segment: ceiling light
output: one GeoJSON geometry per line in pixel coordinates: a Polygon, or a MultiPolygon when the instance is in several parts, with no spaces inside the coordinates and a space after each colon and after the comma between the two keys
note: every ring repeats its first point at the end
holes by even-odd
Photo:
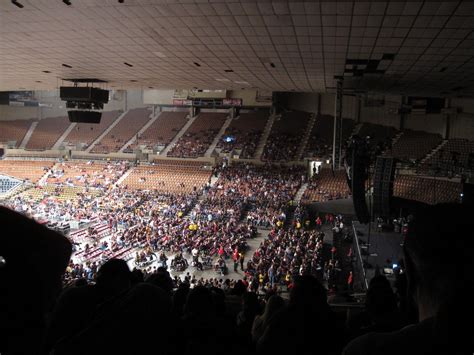
{"type": "Polygon", "coordinates": [[[156,56],[161,58],[165,58],[166,56],[164,53],[157,51],[153,52],[152,53],[156,56]]]}
{"type": "Polygon", "coordinates": [[[224,70],[225,72],[230,73],[235,72],[231,69],[228,69],[224,70]]]}
{"type": "Polygon", "coordinates": [[[70,0],[63,0],[63,3],[69,6],[71,5],[71,4],[70,0]]]}
{"type": "Polygon", "coordinates": [[[248,85],[250,84],[246,81],[233,81],[237,84],[241,84],[248,85]]]}
{"type": "Polygon", "coordinates": [[[123,64],[127,65],[125,66],[133,67],[133,65],[129,63],[125,62],[123,64]]]}
{"type": "Polygon", "coordinates": [[[73,67],[67,64],[62,64],[62,66],[67,68],[71,68],[73,67]]]}
{"type": "Polygon", "coordinates": [[[44,70],[43,73],[52,73],[50,71],[46,70],[44,70]]]}
{"type": "Polygon", "coordinates": [[[198,66],[196,67],[201,67],[201,65],[199,63],[195,62],[194,61],[194,65],[198,66]]]}
{"type": "Polygon", "coordinates": [[[19,8],[23,8],[25,6],[23,5],[17,1],[16,0],[12,0],[11,3],[19,8]]]}
{"type": "Polygon", "coordinates": [[[223,82],[230,82],[230,80],[228,79],[222,78],[219,78],[215,79],[216,81],[223,82]]]}

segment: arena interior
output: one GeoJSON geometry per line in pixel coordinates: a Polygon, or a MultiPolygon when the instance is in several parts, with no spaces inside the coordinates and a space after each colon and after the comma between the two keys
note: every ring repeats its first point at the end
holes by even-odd
{"type": "Polygon", "coordinates": [[[0,354],[169,354],[208,353],[400,354],[474,354],[472,290],[474,167],[474,1],[164,0],[4,0],[0,2],[0,329],[0,354]]]}

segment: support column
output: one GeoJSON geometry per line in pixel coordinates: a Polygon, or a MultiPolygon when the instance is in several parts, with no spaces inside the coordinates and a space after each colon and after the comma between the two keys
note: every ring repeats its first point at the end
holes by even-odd
{"type": "Polygon", "coordinates": [[[451,115],[452,116],[450,108],[451,106],[451,100],[450,98],[446,98],[445,101],[445,107],[446,111],[445,118],[445,130],[444,139],[449,139],[450,137],[451,115]]]}
{"type": "Polygon", "coordinates": [[[321,93],[318,93],[317,100],[317,117],[320,117],[321,115],[321,93]]]}
{"type": "Polygon", "coordinates": [[[400,116],[399,129],[402,130],[405,128],[405,123],[407,115],[408,110],[407,109],[407,102],[408,104],[407,98],[406,96],[402,96],[402,100],[400,110],[400,116]]]}
{"type": "Polygon", "coordinates": [[[357,105],[356,122],[357,124],[361,123],[361,113],[362,99],[360,95],[357,95],[356,98],[357,105]]]}
{"type": "Polygon", "coordinates": [[[334,115],[333,138],[332,164],[334,170],[340,168],[342,157],[342,115],[343,93],[343,79],[337,79],[336,84],[335,109],[334,115]]]}

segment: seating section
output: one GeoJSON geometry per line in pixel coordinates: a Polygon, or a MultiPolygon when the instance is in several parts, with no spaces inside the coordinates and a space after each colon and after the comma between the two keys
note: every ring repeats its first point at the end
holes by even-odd
{"type": "Polygon", "coordinates": [[[118,152],[125,144],[129,140],[150,120],[150,112],[148,108],[138,108],[129,110],[119,122],[109,131],[105,137],[92,148],[92,153],[101,153],[106,154],[112,152],[118,152]]]}
{"type": "Polygon", "coordinates": [[[47,184],[65,184],[71,186],[107,187],[116,182],[124,173],[128,168],[128,163],[124,162],[105,163],[88,161],[90,162],[64,162],[56,165],[47,179],[47,184]]]}
{"type": "Polygon", "coordinates": [[[278,161],[293,160],[297,158],[298,149],[300,145],[310,119],[310,113],[298,111],[284,112],[280,118],[274,122],[273,126],[264,148],[262,159],[266,161],[278,161]]]}
{"type": "Polygon", "coordinates": [[[20,194],[21,197],[26,198],[33,201],[40,201],[46,198],[53,199],[57,201],[74,201],[86,195],[88,196],[95,197],[99,195],[99,191],[98,190],[75,186],[67,186],[47,185],[42,186],[36,186],[30,189],[25,191],[20,194]]]}
{"type": "Polygon", "coordinates": [[[198,162],[163,160],[164,161],[157,161],[152,165],[141,165],[134,168],[120,185],[129,189],[138,190],[155,190],[167,193],[191,193],[194,189],[198,190],[209,181],[211,174],[211,170],[203,168],[203,164],[198,162]]]}
{"type": "Polygon", "coordinates": [[[144,146],[148,149],[152,149],[160,145],[164,146],[168,145],[185,124],[187,121],[188,112],[162,112],[154,123],[149,127],[138,137],[137,141],[127,148],[126,152],[133,152],[134,148],[140,146],[144,146]]]}
{"type": "Polygon", "coordinates": [[[0,160],[0,174],[4,174],[20,179],[24,180],[28,180],[35,183],[53,166],[54,162],[52,161],[33,161],[11,160],[0,160]]]}
{"type": "Polygon", "coordinates": [[[418,161],[427,155],[432,150],[442,142],[442,137],[437,134],[433,134],[420,131],[405,130],[399,140],[393,145],[391,153],[393,157],[403,160],[413,160],[418,161]]]}
{"type": "Polygon", "coordinates": [[[302,200],[303,203],[322,202],[330,200],[348,198],[351,194],[347,182],[346,174],[345,170],[338,170],[333,172],[332,169],[326,168],[321,169],[319,174],[313,176],[311,180],[308,184],[308,186],[303,195],[302,200]]]}
{"type": "Polygon", "coordinates": [[[359,137],[370,137],[369,145],[372,150],[378,154],[390,148],[392,140],[398,132],[394,127],[388,126],[379,125],[370,123],[363,123],[358,133],[359,137]]]}
{"type": "Polygon", "coordinates": [[[76,145],[80,143],[84,144],[83,149],[87,148],[94,141],[119,117],[120,113],[119,111],[111,111],[102,113],[101,122],[97,124],[77,123],[73,130],[67,136],[64,141],[66,144],[66,142],[70,145],[76,145]]]}
{"type": "Polygon", "coordinates": [[[394,196],[408,199],[430,204],[453,202],[459,202],[462,188],[460,183],[438,179],[425,178],[409,175],[400,175],[395,179],[394,188],[394,196]]]}
{"type": "Polygon", "coordinates": [[[268,119],[268,112],[262,112],[241,113],[238,118],[234,119],[226,130],[222,138],[218,143],[217,148],[221,148],[223,153],[228,153],[234,150],[240,150],[240,157],[248,159],[253,158],[258,144],[268,119]]]}
{"type": "Polygon", "coordinates": [[[425,171],[429,171],[452,172],[460,172],[464,170],[474,170],[474,141],[471,141],[463,139],[451,139],[423,163],[421,169],[425,171]]]}
{"type": "Polygon", "coordinates": [[[41,119],[38,123],[31,136],[27,143],[25,148],[29,150],[43,150],[50,149],[55,144],[71,123],[69,121],[68,117],[51,117],[49,118],[41,119]]]}
{"type": "Polygon", "coordinates": [[[4,194],[8,192],[18,186],[22,183],[21,181],[7,176],[0,175],[0,195],[4,194]]]}
{"type": "MultiPolygon", "coordinates": [[[[332,146],[334,126],[334,116],[322,115],[317,117],[309,138],[304,155],[306,157],[316,157],[314,156],[323,157],[332,154],[332,146]]],[[[348,140],[354,129],[355,121],[348,119],[343,119],[342,132],[342,138],[344,143],[348,140]]]]}
{"type": "Polygon", "coordinates": [[[34,120],[8,120],[6,121],[0,121],[0,143],[6,143],[10,141],[15,141],[15,147],[19,147],[27,132],[34,120]]]}
{"type": "Polygon", "coordinates": [[[176,143],[168,153],[168,157],[193,158],[203,156],[213,141],[226,119],[228,113],[201,113],[195,120],[184,134],[176,143]]]}

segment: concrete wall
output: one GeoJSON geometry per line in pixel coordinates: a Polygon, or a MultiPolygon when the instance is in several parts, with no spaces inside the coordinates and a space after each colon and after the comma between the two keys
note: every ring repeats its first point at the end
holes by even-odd
{"type": "Polygon", "coordinates": [[[461,113],[451,119],[450,132],[450,138],[460,138],[474,140],[474,113],[461,113]]]}
{"type": "Polygon", "coordinates": [[[407,116],[405,123],[405,128],[408,129],[423,131],[431,133],[439,134],[444,137],[446,129],[446,116],[443,114],[411,114],[407,116]]]}

